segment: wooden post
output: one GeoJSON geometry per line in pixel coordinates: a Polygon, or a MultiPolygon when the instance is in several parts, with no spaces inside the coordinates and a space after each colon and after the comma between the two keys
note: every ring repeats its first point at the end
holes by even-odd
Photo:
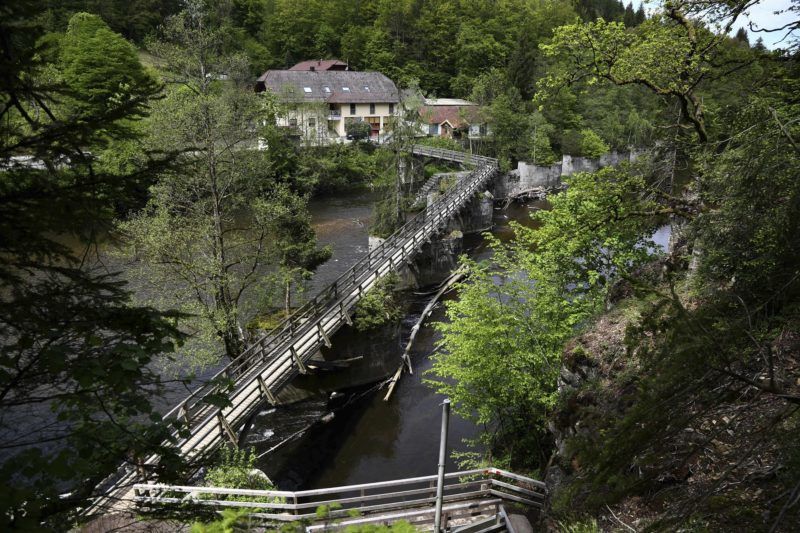
{"type": "Polygon", "coordinates": [[[290,348],[291,353],[298,367],[299,371],[303,374],[307,374],[308,373],[306,368],[304,364],[297,353],[296,350],[293,345],[290,348]]]}
{"type": "Polygon", "coordinates": [[[272,405],[276,405],[277,401],[275,397],[260,375],[258,375],[257,378],[261,392],[265,395],[268,400],[272,405]]]}
{"type": "Polygon", "coordinates": [[[353,326],[353,322],[350,316],[348,311],[344,308],[344,306],[343,302],[340,302],[340,312],[342,315],[345,321],[349,326],[353,326]]]}
{"type": "Polygon", "coordinates": [[[219,421],[222,429],[222,432],[227,435],[228,438],[235,447],[238,447],[238,440],[234,432],[231,427],[227,421],[224,417],[221,411],[217,415],[219,421]]]}
{"type": "Polygon", "coordinates": [[[326,347],[331,348],[332,344],[329,338],[325,332],[323,327],[322,327],[321,323],[318,323],[317,325],[319,333],[323,339],[324,343],[326,347]]]}
{"type": "Polygon", "coordinates": [[[178,417],[182,419],[183,419],[184,423],[188,426],[190,425],[190,422],[188,418],[188,413],[186,407],[186,401],[188,401],[188,398],[182,402],[178,413],[178,417]]]}

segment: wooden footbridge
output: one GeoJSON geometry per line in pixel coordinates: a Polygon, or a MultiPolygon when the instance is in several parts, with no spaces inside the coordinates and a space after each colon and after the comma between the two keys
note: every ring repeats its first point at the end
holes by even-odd
{"type": "MultiPolygon", "coordinates": [[[[354,306],[369,289],[384,276],[411,262],[421,247],[446,228],[451,218],[462,209],[469,200],[485,186],[498,170],[497,160],[460,152],[415,145],[413,154],[474,166],[474,170],[460,180],[444,195],[413,218],[313,298],[256,341],[211,379],[193,392],[164,417],[182,421],[182,437],[176,429],[174,436],[180,454],[192,464],[200,465],[224,442],[238,443],[238,432],[262,402],[276,403],[276,394],[296,376],[307,372],[305,363],[324,345],[331,347],[331,338],[341,326],[352,323],[350,314],[354,306]],[[220,398],[227,399],[226,406],[220,407],[220,398]]],[[[154,455],[140,462],[137,467],[125,466],[98,488],[101,495],[91,511],[98,512],[133,500],[133,484],[146,480],[160,459],[154,455]]]]}

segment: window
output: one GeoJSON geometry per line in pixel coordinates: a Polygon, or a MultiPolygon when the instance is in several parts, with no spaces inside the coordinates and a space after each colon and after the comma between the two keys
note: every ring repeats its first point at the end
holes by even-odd
{"type": "Polygon", "coordinates": [[[290,118],[289,121],[289,126],[292,127],[297,127],[297,119],[295,118],[290,118]]]}
{"type": "Polygon", "coordinates": [[[309,118],[308,119],[308,127],[311,128],[315,128],[316,124],[316,119],[313,117],[309,118]]]}
{"type": "Polygon", "coordinates": [[[323,91],[326,93],[330,93],[331,91],[330,87],[328,86],[323,86],[323,91]]]}
{"type": "Polygon", "coordinates": [[[370,90],[369,86],[364,86],[363,88],[365,92],[370,92],[370,90]]]}
{"type": "Polygon", "coordinates": [[[345,86],[343,87],[342,88],[343,92],[350,92],[350,88],[345,86]]]}
{"type": "Polygon", "coordinates": [[[392,115],[394,114],[394,105],[393,103],[389,103],[389,114],[392,115]]]}
{"type": "Polygon", "coordinates": [[[374,103],[370,103],[369,106],[369,113],[371,114],[375,114],[375,105],[374,103]]]}
{"type": "Polygon", "coordinates": [[[305,93],[311,93],[312,91],[313,90],[309,87],[304,87],[303,89],[305,93]]]}
{"type": "Polygon", "coordinates": [[[437,124],[429,124],[429,135],[438,135],[439,131],[439,125],[437,124]]]}
{"type": "Polygon", "coordinates": [[[352,103],[350,105],[350,113],[351,115],[355,115],[356,113],[356,104],[352,103]]]}

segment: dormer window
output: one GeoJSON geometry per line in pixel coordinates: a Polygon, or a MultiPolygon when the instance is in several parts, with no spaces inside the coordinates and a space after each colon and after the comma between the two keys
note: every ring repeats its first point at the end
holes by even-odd
{"type": "Polygon", "coordinates": [[[323,86],[323,91],[326,93],[330,93],[331,91],[330,87],[328,86],[323,86]]]}
{"type": "Polygon", "coordinates": [[[309,87],[304,87],[303,89],[305,93],[311,93],[312,91],[313,90],[309,87]]]}
{"type": "Polygon", "coordinates": [[[345,86],[343,88],[342,86],[342,91],[345,92],[350,92],[350,88],[345,86]]]}

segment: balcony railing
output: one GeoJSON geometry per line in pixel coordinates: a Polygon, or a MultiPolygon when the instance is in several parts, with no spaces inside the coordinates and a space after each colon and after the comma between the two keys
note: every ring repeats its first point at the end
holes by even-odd
{"type": "Polygon", "coordinates": [[[329,114],[328,120],[339,120],[343,117],[342,116],[340,111],[330,111],[329,114]]]}

